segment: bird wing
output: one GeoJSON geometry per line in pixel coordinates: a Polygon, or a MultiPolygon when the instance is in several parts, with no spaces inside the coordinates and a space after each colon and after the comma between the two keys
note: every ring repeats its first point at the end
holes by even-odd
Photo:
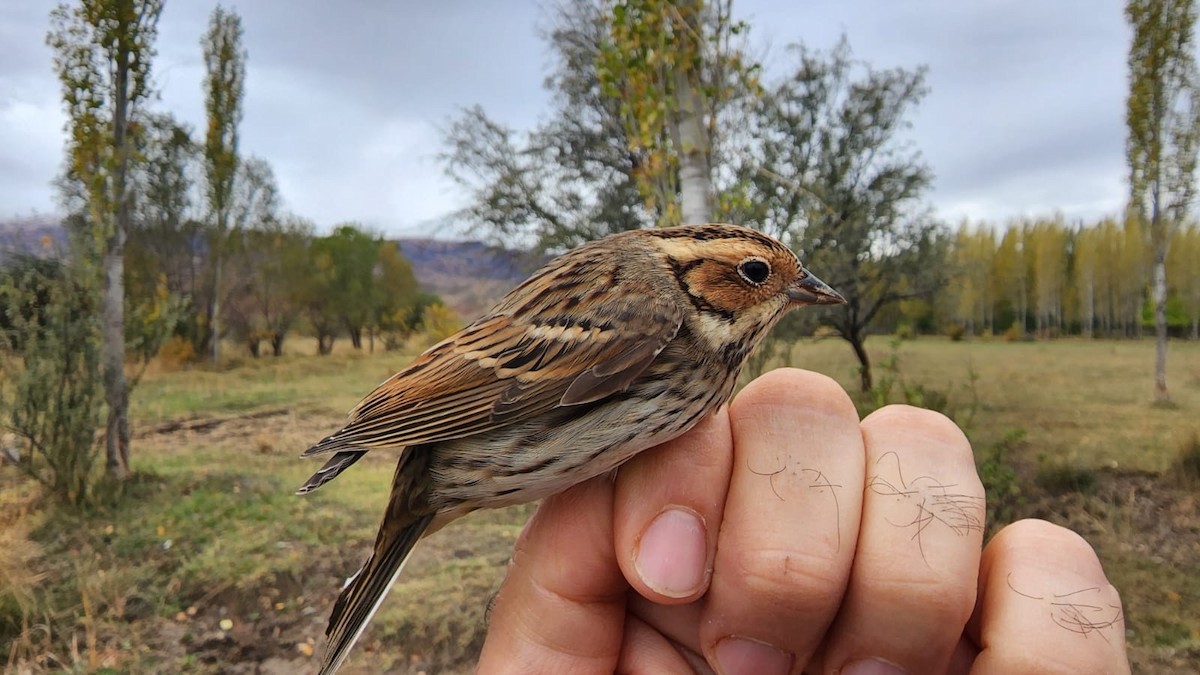
{"type": "Polygon", "coordinates": [[[503,313],[484,318],[434,347],[375,389],[352,411],[347,426],[303,453],[309,455],[344,449],[394,448],[460,438],[504,426],[557,407],[591,403],[626,389],[674,337],[683,322],[683,310],[668,300],[648,292],[605,297],[603,302],[590,303],[573,313],[538,307],[538,311],[503,313]]]}

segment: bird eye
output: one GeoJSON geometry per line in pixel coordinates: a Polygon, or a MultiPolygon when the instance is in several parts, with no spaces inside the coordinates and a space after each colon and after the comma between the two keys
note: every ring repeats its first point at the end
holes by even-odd
{"type": "Polygon", "coordinates": [[[771,270],[768,263],[758,258],[749,258],[740,263],[737,269],[740,275],[744,279],[748,282],[756,286],[765,283],[770,276],[771,270]]]}

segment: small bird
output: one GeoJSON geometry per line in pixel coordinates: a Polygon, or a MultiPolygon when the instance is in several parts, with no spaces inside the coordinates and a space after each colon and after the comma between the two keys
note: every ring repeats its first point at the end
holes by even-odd
{"type": "Polygon", "coordinates": [[[373,449],[399,455],[390,497],[369,559],[344,587],[333,608],[327,629],[328,644],[319,673],[335,673],[385,597],[419,538],[470,512],[538,500],[610,471],[639,452],[679,436],[730,398],[746,358],[767,332],[791,307],[845,302],[839,294],[806,270],[791,250],[765,234],[742,226],[712,224],[623,232],[586,244],[555,258],[504,297],[488,314],[431,348],[368,394],[350,413],[347,425],[307,450],[303,456],[333,455],[297,492],[315,491],[373,449]]]}

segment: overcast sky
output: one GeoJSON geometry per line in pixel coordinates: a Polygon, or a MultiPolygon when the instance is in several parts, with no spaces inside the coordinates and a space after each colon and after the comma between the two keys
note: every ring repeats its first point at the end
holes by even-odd
{"type": "MultiPolygon", "coordinates": [[[[249,58],[241,146],[243,153],[261,156],[273,164],[287,209],[315,220],[322,227],[353,219],[393,235],[434,235],[432,221],[461,205],[464,194],[444,176],[438,158],[441,126],[462,107],[480,103],[493,118],[514,128],[530,128],[549,110],[542,85],[550,56],[538,30],[548,16],[539,0],[246,0],[232,6],[242,15],[249,58]]],[[[1002,219],[1060,211],[1071,219],[1091,219],[1119,211],[1125,200],[1124,136],[1125,58],[1130,35],[1117,0],[737,0],[734,12],[750,22],[754,42],[768,46],[767,71],[787,61],[783,48],[792,41],[827,50],[844,31],[856,55],[880,67],[928,65],[931,92],[915,116],[911,137],[936,172],[931,204],[942,218],[1002,219]]],[[[61,164],[64,117],[45,39],[49,0],[0,1],[0,219],[57,210],[51,181],[61,164]]],[[[158,106],[203,129],[201,38],[214,3],[198,0],[166,0],[153,73],[162,95],[158,106]]]]}

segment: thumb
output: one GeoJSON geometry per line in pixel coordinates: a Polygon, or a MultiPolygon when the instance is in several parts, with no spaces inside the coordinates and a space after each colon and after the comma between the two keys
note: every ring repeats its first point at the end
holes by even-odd
{"type": "Polygon", "coordinates": [[[613,483],[606,477],[597,477],[543,502],[517,542],[508,574],[496,600],[477,672],[498,673],[558,672],[612,672],[617,665],[621,650],[626,594],[629,588],[614,557],[612,515],[613,483]]]}

